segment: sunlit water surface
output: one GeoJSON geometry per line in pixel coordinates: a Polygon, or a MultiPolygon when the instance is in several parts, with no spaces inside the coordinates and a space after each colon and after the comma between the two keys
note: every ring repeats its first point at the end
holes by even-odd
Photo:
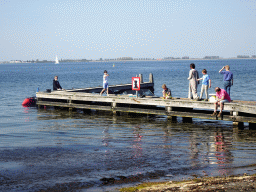
{"type": "MultiPolygon", "coordinates": [[[[148,81],[148,74],[153,72],[155,83],[155,92],[156,96],[161,96],[161,84],[166,83],[175,97],[187,97],[188,85],[187,79],[190,61],[174,61],[164,62],[152,61],[150,62],[116,62],[114,68],[112,63],[62,63],[58,65],[50,64],[16,64],[0,65],[1,78],[0,135],[0,191],[34,191],[59,189],[63,191],[113,191],[117,188],[134,185],[139,182],[179,180],[194,177],[230,175],[247,173],[251,174],[256,172],[256,166],[250,166],[255,163],[256,155],[256,131],[249,130],[247,123],[244,131],[233,129],[232,122],[228,122],[194,119],[192,123],[183,123],[180,117],[177,122],[171,122],[164,116],[143,116],[124,114],[117,116],[113,115],[109,112],[97,112],[93,111],[89,114],[85,114],[81,111],[70,112],[63,110],[25,108],[20,105],[26,97],[34,96],[38,86],[41,91],[52,87],[52,78],[58,74],[61,85],[66,89],[98,86],[102,84],[102,76],[104,69],[108,70],[110,84],[130,83],[132,77],[139,73],[143,74],[144,81],[148,81]]],[[[256,92],[255,75],[251,72],[256,70],[256,62],[252,60],[222,60],[218,61],[194,61],[199,72],[205,67],[212,80],[213,87],[222,86],[222,76],[217,73],[223,65],[229,64],[234,75],[234,85],[231,89],[231,97],[235,100],[255,100],[256,92]]],[[[213,92],[213,88],[209,92],[213,92]]]]}

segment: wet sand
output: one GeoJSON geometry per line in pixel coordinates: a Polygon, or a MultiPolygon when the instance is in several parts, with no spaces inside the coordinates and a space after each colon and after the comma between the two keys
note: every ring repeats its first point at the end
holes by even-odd
{"type": "Polygon", "coordinates": [[[178,181],[160,182],[144,183],[134,187],[120,189],[120,191],[125,192],[145,192],[149,191],[154,192],[168,192],[176,191],[183,192],[187,191],[208,192],[214,192],[218,191],[225,192],[231,192],[252,191],[256,191],[256,174],[252,175],[245,175],[239,176],[216,177],[197,178],[190,180],[178,181]]]}

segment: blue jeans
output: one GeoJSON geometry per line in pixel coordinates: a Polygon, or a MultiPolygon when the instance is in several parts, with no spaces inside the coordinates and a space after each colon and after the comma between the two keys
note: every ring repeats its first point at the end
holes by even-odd
{"type": "Polygon", "coordinates": [[[230,97],[230,95],[231,81],[224,81],[224,89],[229,95],[230,97]]]}

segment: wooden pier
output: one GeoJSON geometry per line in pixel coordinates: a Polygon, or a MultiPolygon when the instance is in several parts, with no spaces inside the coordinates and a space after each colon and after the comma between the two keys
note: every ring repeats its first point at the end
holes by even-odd
{"type": "MultiPolygon", "coordinates": [[[[184,122],[192,122],[192,118],[196,118],[217,120],[232,121],[235,126],[242,129],[245,122],[249,123],[249,129],[256,129],[256,101],[234,101],[230,103],[225,103],[222,117],[212,116],[211,115],[214,109],[214,103],[203,101],[196,101],[183,98],[164,99],[153,96],[146,96],[142,98],[138,97],[138,98],[134,95],[112,94],[100,96],[99,93],[102,89],[102,87],[93,88],[71,90],[47,92],[38,92],[36,93],[38,107],[43,106],[51,106],[65,108],[69,108],[70,110],[81,109],[87,114],[91,110],[111,111],[116,115],[123,113],[136,113],[145,114],[162,115],[166,116],[173,121],[175,121],[177,117],[182,117],[184,122]]],[[[111,86],[114,93],[122,90],[122,92],[131,90],[131,84],[127,84],[123,85],[111,86]]],[[[145,90],[149,89],[153,90],[154,83],[152,77],[152,81],[144,84],[145,90]]]]}

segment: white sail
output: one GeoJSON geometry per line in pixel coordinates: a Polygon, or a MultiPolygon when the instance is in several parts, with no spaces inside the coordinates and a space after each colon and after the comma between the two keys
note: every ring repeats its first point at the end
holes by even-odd
{"type": "Polygon", "coordinates": [[[59,62],[57,57],[56,55],[55,64],[59,64],[59,62]]]}

